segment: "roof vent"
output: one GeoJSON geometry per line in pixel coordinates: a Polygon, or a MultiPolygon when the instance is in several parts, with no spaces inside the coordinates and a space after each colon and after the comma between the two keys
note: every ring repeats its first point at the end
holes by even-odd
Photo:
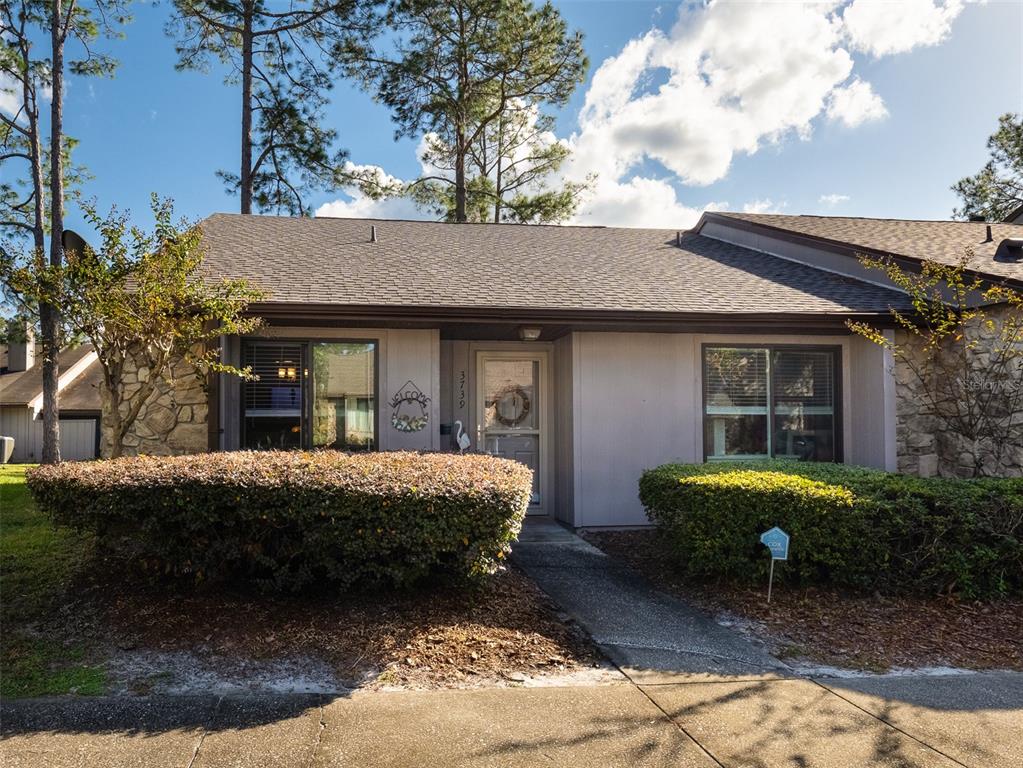
{"type": "Polygon", "coordinates": [[[993,242],[992,228],[989,223],[986,228],[986,238],[984,242],[993,242]]]}
{"type": "Polygon", "coordinates": [[[994,257],[995,261],[1017,264],[1023,261],[1023,238],[1006,238],[1000,241],[996,250],[994,257]]]}
{"type": "Polygon", "coordinates": [[[677,247],[681,247],[682,245],[682,235],[681,231],[677,231],[676,236],[676,243],[677,247]]]}
{"type": "Polygon", "coordinates": [[[371,233],[370,242],[375,243],[377,242],[377,230],[375,225],[371,225],[371,233]]]}
{"type": "Polygon", "coordinates": [[[967,221],[974,222],[986,222],[986,217],[982,214],[970,214],[967,221]]]}

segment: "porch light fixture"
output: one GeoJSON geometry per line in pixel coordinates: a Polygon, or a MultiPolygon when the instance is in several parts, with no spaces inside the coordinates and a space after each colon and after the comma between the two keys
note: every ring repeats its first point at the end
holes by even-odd
{"type": "Polygon", "coordinates": [[[524,341],[536,341],[541,337],[542,329],[538,327],[521,327],[519,331],[520,339],[524,341]]]}

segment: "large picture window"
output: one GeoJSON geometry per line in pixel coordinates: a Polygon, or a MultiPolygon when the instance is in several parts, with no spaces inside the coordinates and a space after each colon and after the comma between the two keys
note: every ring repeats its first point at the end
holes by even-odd
{"type": "Polygon", "coordinates": [[[376,345],[371,342],[339,342],[335,341],[283,342],[252,340],[245,343],[243,349],[243,365],[250,366],[257,379],[243,383],[243,446],[250,449],[327,448],[341,450],[374,450],[376,446],[376,345]]]}
{"type": "Polygon", "coordinates": [[[706,346],[703,353],[704,409],[704,452],[707,460],[766,458],[790,458],[813,461],[841,461],[839,397],[839,350],[834,348],[790,347],[740,347],[706,346]]]}

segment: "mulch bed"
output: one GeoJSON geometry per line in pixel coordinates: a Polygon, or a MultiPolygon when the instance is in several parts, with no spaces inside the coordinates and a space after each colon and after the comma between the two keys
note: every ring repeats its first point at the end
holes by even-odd
{"type": "Polygon", "coordinates": [[[334,668],[339,678],[350,686],[458,687],[572,672],[596,664],[599,656],[582,630],[561,620],[553,603],[524,575],[510,567],[477,587],[450,585],[404,593],[274,596],[219,589],[188,591],[149,588],[114,579],[92,585],[77,595],[77,609],[93,615],[102,641],[128,651],[188,651],[210,658],[267,660],[307,656],[323,660],[334,668]]]}
{"type": "Polygon", "coordinates": [[[673,569],[668,551],[654,530],[588,533],[586,538],[606,552],[642,573],[661,589],[678,596],[712,614],[738,617],[747,630],[767,642],[780,657],[801,658],[833,666],[883,671],[896,667],[923,667],[946,666],[979,669],[1023,669],[1023,600],[1016,599],[985,603],[962,601],[945,596],[925,597],[885,597],[829,588],[796,588],[775,584],[771,605],[766,604],[766,584],[755,588],[741,585],[693,583],[673,569]]]}

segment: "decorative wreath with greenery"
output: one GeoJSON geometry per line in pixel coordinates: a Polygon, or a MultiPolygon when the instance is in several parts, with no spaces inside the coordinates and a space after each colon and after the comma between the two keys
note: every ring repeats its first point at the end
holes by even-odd
{"type": "Polygon", "coordinates": [[[529,397],[525,390],[519,386],[512,385],[507,387],[499,392],[494,399],[494,414],[497,421],[507,427],[512,427],[517,426],[523,422],[529,414],[531,409],[531,402],[529,397]],[[513,418],[508,418],[502,415],[498,404],[510,395],[517,395],[521,400],[522,404],[522,408],[518,415],[513,418]]]}

